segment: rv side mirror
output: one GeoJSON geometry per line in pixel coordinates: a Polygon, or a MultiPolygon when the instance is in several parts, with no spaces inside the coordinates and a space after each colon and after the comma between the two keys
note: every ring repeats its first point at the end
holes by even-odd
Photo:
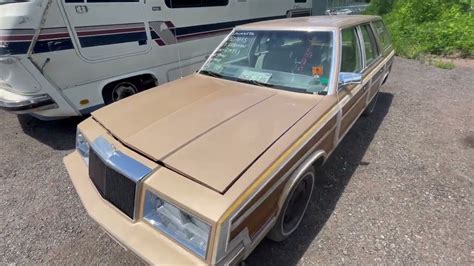
{"type": "Polygon", "coordinates": [[[356,84],[361,84],[362,82],[362,74],[358,73],[346,72],[340,72],[339,75],[339,83],[338,81],[339,86],[342,86],[356,84]]]}

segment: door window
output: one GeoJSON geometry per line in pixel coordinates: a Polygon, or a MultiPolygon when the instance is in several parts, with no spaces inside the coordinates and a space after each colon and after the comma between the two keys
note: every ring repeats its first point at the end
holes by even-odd
{"type": "Polygon", "coordinates": [[[350,28],[342,31],[342,53],[341,68],[341,72],[360,72],[362,69],[362,59],[361,52],[359,44],[357,32],[355,28],[350,28]]]}
{"type": "Polygon", "coordinates": [[[386,28],[384,24],[380,19],[379,21],[375,21],[373,24],[375,29],[375,31],[378,36],[382,46],[383,50],[385,50],[391,46],[391,39],[389,33],[386,28]]]}
{"type": "Polygon", "coordinates": [[[363,45],[365,52],[365,58],[366,66],[370,65],[378,56],[378,51],[376,42],[373,33],[369,24],[367,24],[361,26],[361,30],[363,39],[363,45]]]}

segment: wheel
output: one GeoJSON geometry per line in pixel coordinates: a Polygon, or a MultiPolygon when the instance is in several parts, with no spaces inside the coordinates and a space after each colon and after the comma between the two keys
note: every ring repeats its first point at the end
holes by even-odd
{"type": "Polygon", "coordinates": [[[378,100],[379,92],[377,92],[377,93],[366,108],[363,113],[364,116],[368,116],[372,114],[374,112],[377,101],[378,100]]]}
{"type": "Polygon", "coordinates": [[[128,82],[122,82],[118,84],[112,89],[111,95],[112,101],[115,102],[130,96],[136,94],[138,91],[137,87],[132,83],[128,82]]]}
{"type": "Polygon", "coordinates": [[[126,81],[121,81],[114,84],[107,85],[102,92],[105,104],[110,104],[126,98],[139,92],[139,90],[137,86],[134,82],[126,81]]]}
{"type": "Polygon", "coordinates": [[[311,198],[312,193],[315,181],[315,172],[314,167],[311,166],[300,178],[291,189],[283,205],[282,209],[275,225],[266,237],[274,241],[279,242],[284,240],[295,231],[301,222],[311,198]]]}

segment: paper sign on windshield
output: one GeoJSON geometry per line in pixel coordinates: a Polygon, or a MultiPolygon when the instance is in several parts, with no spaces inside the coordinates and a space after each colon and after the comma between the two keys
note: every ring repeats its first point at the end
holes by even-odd
{"type": "Polygon", "coordinates": [[[312,74],[315,75],[322,76],[323,74],[323,67],[321,66],[313,66],[312,69],[312,74]]]}
{"type": "Polygon", "coordinates": [[[239,75],[239,78],[248,80],[252,80],[264,83],[267,83],[270,79],[272,75],[272,73],[256,72],[257,71],[245,70],[239,75]]]}

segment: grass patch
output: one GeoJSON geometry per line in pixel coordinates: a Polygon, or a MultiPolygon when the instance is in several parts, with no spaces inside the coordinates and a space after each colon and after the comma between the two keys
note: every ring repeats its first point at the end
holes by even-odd
{"type": "Polygon", "coordinates": [[[438,68],[450,70],[455,68],[455,64],[450,60],[445,58],[441,58],[430,54],[427,55],[422,54],[413,59],[416,59],[422,63],[426,65],[438,67],[438,68]]]}
{"type": "Polygon", "coordinates": [[[436,60],[431,64],[434,66],[439,68],[444,69],[450,70],[455,68],[455,65],[451,62],[447,62],[440,60],[436,60]]]}

